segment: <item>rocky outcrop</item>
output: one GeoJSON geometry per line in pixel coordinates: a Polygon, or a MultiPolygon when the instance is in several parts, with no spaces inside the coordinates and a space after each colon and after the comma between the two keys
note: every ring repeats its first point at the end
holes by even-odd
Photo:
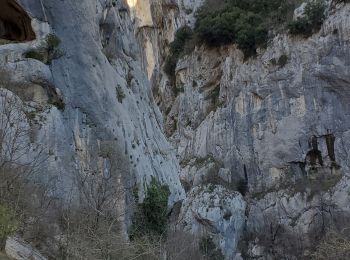
{"type": "Polygon", "coordinates": [[[168,183],[172,192],[170,203],[183,197],[183,192],[177,177],[178,167],[172,149],[168,144],[161,131],[161,116],[153,102],[148,80],[141,68],[141,62],[138,57],[140,52],[134,37],[132,24],[125,3],[112,4],[99,1],[77,5],[75,1],[62,3],[55,1],[44,3],[44,8],[30,1],[23,1],[23,6],[35,17],[47,17],[48,23],[41,22],[36,26],[38,39],[25,45],[0,45],[0,51],[4,66],[14,79],[33,92],[32,100],[23,100],[45,107],[53,93],[61,98],[64,105],[62,111],[53,106],[47,110],[37,111],[38,115],[44,112],[46,120],[37,130],[36,139],[51,153],[47,165],[49,172],[46,178],[54,181],[58,197],[70,193],[76,175],[88,172],[101,172],[109,170],[131,185],[135,181],[140,188],[140,195],[142,199],[143,184],[153,176],[158,176],[160,180],[168,183]],[[45,64],[39,60],[25,57],[28,50],[39,51],[47,44],[48,34],[54,34],[60,40],[59,55],[52,60],[51,64],[45,64]],[[115,169],[107,169],[111,162],[115,163],[115,169]],[[87,25],[83,19],[92,21],[87,25]]]}
{"type": "MultiPolygon", "coordinates": [[[[245,60],[241,51],[234,45],[212,48],[197,46],[191,54],[184,57],[177,63],[175,85],[165,74],[162,68],[175,31],[183,25],[194,26],[194,14],[203,1],[148,0],[104,1],[46,0],[42,4],[38,1],[22,0],[20,11],[27,27],[30,13],[35,39],[27,36],[25,28],[18,35],[25,43],[0,45],[0,85],[18,97],[28,119],[23,121],[31,130],[30,142],[39,145],[47,157],[43,166],[45,173],[35,177],[49,186],[51,197],[78,202],[81,194],[77,185],[81,176],[113,177],[111,183],[127,193],[136,187],[142,201],[146,184],[153,176],[169,186],[171,193],[169,205],[184,199],[176,226],[201,236],[209,235],[229,260],[241,252],[246,258],[263,259],[300,258],[322,235],[325,229],[346,223],[350,213],[348,193],[350,165],[349,147],[350,55],[350,4],[333,4],[319,33],[307,39],[282,33],[273,38],[266,49],[259,49],[257,57],[245,60]],[[56,47],[49,43],[53,34],[60,42],[56,47]],[[180,182],[180,178],[187,191],[187,198],[180,182]]],[[[131,199],[125,193],[118,210],[126,212],[131,199]]],[[[0,21],[5,20],[0,10],[0,21]]]]}
{"type": "Polygon", "coordinates": [[[198,235],[205,239],[208,236],[214,234],[214,238],[227,259],[231,259],[235,254],[237,247],[245,222],[245,212],[246,204],[242,197],[238,192],[234,192],[227,190],[221,186],[209,185],[192,189],[183,202],[180,214],[178,220],[178,227],[184,230],[198,235]]]}
{"type": "Polygon", "coordinates": [[[9,90],[20,98],[31,129],[30,141],[36,144],[46,158],[41,166],[45,173],[34,177],[50,186],[50,196],[79,203],[80,190],[77,184],[82,176],[113,176],[113,184],[126,191],[137,187],[142,200],[145,185],[153,176],[168,185],[171,192],[169,206],[185,196],[178,178],[179,166],[174,151],[165,138],[162,132],[162,117],[153,100],[148,79],[142,68],[140,57],[140,50],[134,35],[134,28],[130,18],[127,4],[123,2],[97,1],[78,3],[74,1],[45,1],[42,6],[38,1],[22,0],[23,11],[32,14],[31,24],[36,35],[36,40],[23,43],[13,43],[0,45],[1,87],[9,90]]]}
{"type": "MultiPolygon", "coordinates": [[[[193,53],[184,57],[178,62],[176,70],[176,86],[163,74],[154,69],[153,92],[165,118],[165,131],[178,153],[182,168],[180,177],[188,192],[206,182],[206,176],[215,174],[220,180],[236,190],[240,179],[248,183],[249,192],[246,196],[248,221],[246,227],[247,257],[279,258],[284,253],[296,256],[317,240],[325,227],[333,228],[339,216],[344,217],[350,213],[344,203],[349,197],[343,193],[348,185],[350,159],[348,155],[349,112],[349,44],[350,34],[349,5],[333,1],[321,31],[307,39],[282,33],[273,38],[266,49],[259,49],[257,57],[245,60],[242,52],[232,45],[215,48],[197,46],[193,53]],[[299,236],[307,237],[304,246],[289,248],[282,241],[297,241],[299,236]],[[269,232],[269,237],[259,237],[269,232]]],[[[180,12],[177,18],[176,28],[186,24],[193,25],[192,11],[200,6],[201,1],[186,1],[177,4],[180,12]]],[[[157,39],[166,42],[161,34],[157,39]]],[[[163,48],[158,56],[164,57],[163,48]]]]}
{"type": "Polygon", "coordinates": [[[45,260],[47,259],[38,252],[27,243],[19,238],[15,237],[9,237],[6,242],[6,246],[5,250],[7,255],[13,259],[20,260],[29,260],[27,259],[36,260],[45,260]]]}
{"type": "Polygon", "coordinates": [[[143,68],[147,71],[149,80],[150,78],[153,95],[157,104],[163,113],[167,112],[174,102],[174,91],[165,74],[162,67],[165,61],[169,45],[174,39],[174,35],[177,29],[185,24],[190,25],[194,25],[194,15],[196,11],[200,6],[203,1],[193,0],[188,1],[170,0],[161,0],[163,1],[151,0],[140,1],[134,0],[130,0],[131,11],[133,19],[135,23],[135,35],[141,47],[141,51],[143,68]]]}

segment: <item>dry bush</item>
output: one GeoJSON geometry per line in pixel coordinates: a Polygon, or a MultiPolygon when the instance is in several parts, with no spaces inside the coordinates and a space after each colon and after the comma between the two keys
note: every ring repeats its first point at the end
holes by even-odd
{"type": "MultiPolygon", "coordinates": [[[[44,154],[44,149],[30,142],[31,130],[22,103],[19,98],[9,91],[4,89],[0,89],[0,206],[4,206],[15,213],[15,218],[18,223],[16,230],[20,235],[33,241],[37,239],[44,241],[43,232],[32,232],[42,225],[37,225],[47,214],[52,200],[47,196],[47,190],[41,185],[32,181],[44,162],[48,158],[44,154]]],[[[6,81],[6,78],[1,77],[0,81],[6,81]]],[[[47,227],[42,230],[48,230],[47,227]]]]}
{"type": "Polygon", "coordinates": [[[38,171],[39,167],[46,159],[43,154],[43,150],[30,142],[31,130],[24,110],[21,101],[9,91],[0,88],[0,180],[0,200],[4,203],[9,198],[11,203],[16,201],[11,195],[18,194],[21,189],[21,185],[38,171]]]}
{"type": "MultiPolygon", "coordinates": [[[[49,193],[48,186],[35,181],[35,174],[44,174],[42,165],[47,158],[44,154],[44,150],[30,142],[31,130],[20,100],[9,91],[0,89],[0,205],[9,206],[15,213],[18,224],[17,232],[25,241],[29,242],[44,255],[51,259],[77,259],[96,260],[100,259],[141,260],[151,260],[164,259],[164,255],[171,260],[190,258],[195,259],[204,259],[198,250],[197,240],[187,234],[179,232],[171,233],[167,236],[161,236],[156,239],[147,235],[129,240],[125,230],[125,214],[130,214],[123,209],[120,203],[124,201],[126,195],[129,191],[122,187],[118,178],[114,173],[123,171],[114,167],[121,167],[117,156],[109,152],[104,155],[110,162],[109,169],[102,171],[98,170],[96,165],[87,167],[85,174],[78,175],[75,184],[80,196],[80,200],[65,204],[57,198],[53,198],[49,193]]],[[[134,205],[128,205],[128,210],[132,209],[134,205]]],[[[94,162],[93,158],[88,161],[94,162]]]]}
{"type": "Polygon", "coordinates": [[[348,229],[344,229],[340,232],[332,230],[328,232],[323,240],[317,247],[315,252],[311,254],[311,259],[320,260],[345,260],[350,259],[350,238],[348,229]]]}
{"type": "Polygon", "coordinates": [[[95,260],[99,259],[107,260],[111,259],[130,260],[153,260],[162,259],[162,240],[157,241],[146,236],[129,241],[126,235],[122,230],[122,224],[116,215],[96,215],[88,208],[84,209],[80,208],[71,208],[62,215],[62,225],[64,230],[64,234],[62,238],[61,258],[89,260],[95,260]]]}
{"type": "Polygon", "coordinates": [[[0,88],[0,180],[0,202],[2,203],[11,204],[18,209],[19,197],[21,197],[22,189],[39,170],[41,166],[47,158],[44,154],[44,149],[30,142],[31,130],[24,110],[21,101],[9,91],[0,88]]]}
{"type": "Polygon", "coordinates": [[[198,260],[202,260],[206,259],[205,257],[201,252],[199,247],[199,243],[198,239],[194,236],[183,231],[170,231],[167,239],[165,243],[166,259],[169,260],[181,260],[185,259],[198,260]]]}

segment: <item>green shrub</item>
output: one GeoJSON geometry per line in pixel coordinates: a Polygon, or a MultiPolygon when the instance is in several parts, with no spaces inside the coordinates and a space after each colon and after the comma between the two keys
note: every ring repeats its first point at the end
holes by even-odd
{"type": "MultiPolygon", "coordinates": [[[[228,44],[237,44],[239,49],[243,51],[245,58],[256,55],[256,51],[259,47],[263,48],[267,46],[269,35],[287,27],[290,33],[294,35],[301,34],[308,37],[318,30],[319,30],[325,18],[325,10],[326,6],[324,0],[313,0],[306,5],[305,10],[305,16],[295,21],[291,22],[295,8],[303,1],[297,0],[206,0],[200,9],[196,12],[196,22],[194,31],[187,27],[183,27],[176,33],[174,42],[170,45],[170,53],[165,62],[164,71],[174,79],[174,73],[179,57],[184,53],[184,49],[191,51],[194,45],[203,43],[215,47],[228,44]],[[190,45],[190,49],[185,47],[190,45]]],[[[288,59],[282,59],[279,63],[280,68],[284,66],[288,59]]]]}
{"type": "Polygon", "coordinates": [[[304,16],[299,18],[295,21],[291,22],[288,27],[289,27],[289,32],[293,35],[303,35],[304,37],[308,37],[319,30],[325,18],[325,12],[326,6],[324,0],[313,0],[308,3],[305,7],[304,16]]]}
{"type": "Polygon", "coordinates": [[[123,87],[118,86],[117,88],[116,86],[116,96],[119,103],[122,103],[124,98],[126,97],[126,96],[122,88],[123,87]]]}
{"type": "Polygon", "coordinates": [[[49,34],[46,39],[47,47],[48,48],[41,48],[38,50],[33,50],[27,51],[24,55],[25,58],[29,58],[38,60],[46,64],[50,65],[52,61],[53,60],[63,55],[57,49],[61,41],[60,40],[57,36],[53,34],[49,34]]]}
{"type": "Polygon", "coordinates": [[[48,50],[51,51],[52,51],[58,47],[61,42],[59,38],[54,34],[50,34],[47,36],[46,43],[47,41],[48,50]]]}
{"type": "Polygon", "coordinates": [[[28,51],[24,54],[25,58],[35,59],[45,63],[45,58],[43,54],[41,52],[33,50],[29,50],[31,51],[28,51]]]}
{"type": "Polygon", "coordinates": [[[65,104],[62,98],[59,98],[55,100],[52,102],[52,106],[53,104],[58,110],[63,111],[65,110],[65,104]]]}
{"type": "Polygon", "coordinates": [[[46,41],[47,43],[47,51],[48,55],[47,64],[49,64],[49,66],[52,62],[52,60],[56,59],[63,55],[63,53],[58,50],[58,46],[60,45],[61,41],[55,34],[49,34],[47,37],[46,41]]]}
{"type": "Polygon", "coordinates": [[[189,52],[191,48],[190,49],[189,43],[193,36],[193,33],[191,28],[187,26],[183,26],[185,27],[182,27],[176,32],[174,40],[170,45],[170,47],[169,54],[167,58],[164,66],[164,70],[170,77],[174,77],[176,65],[178,60],[184,52],[186,49],[188,53],[189,52]]]}
{"type": "Polygon", "coordinates": [[[0,250],[4,248],[6,240],[6,238],[16,232],[17,228],[17,224],[14,213],[10,208],[6,206],[0,205],[0,250]]]}
{"type": "MultiPolygon", "coordinates": [[[[299,0],[206,0],[200,9],[196,12],[196,23],[193,33],[189,27],[180,28],[176,34],[174,42],[170,45],[170,51],[165,63],[164,70],[174,81],[175,69],[179,58],[185,53],[191,52],[196,44],[200,44],[204,43],[209,46],[216,47],[228,44],[237,44],[239,49],[243,51],[245,58],[256,55],[256,51],[258,47],[263,48],[267,46],[269,35],[286,27],[293,18],[294,9],[303,1],[299,0]]],[[[307,30],[309,29],[307,22],[302,20],[297,24],[290,23],[289,28],[291,32],[307,30]]],[[[307,10],[309,16],[317,22],[318,7],[313,6],[307,10]]]]}
{"type": "Polygon", "coordinates": [[[292,16],[297,1],[289,0],[261,0],[257,1],[253,0],[206,0],[196,15],[197,21],[196,20],[195,32],[200,40],[211,46],[219,46],[225,44],[236,43],[244,53],[246,57],[255,55],[257,47],[266,47],[268,39],[268,31],[272,28],[276,28],[285,24],[292,16]]]}
{"type": "Polygon", "coordinates": [[[143,202],[139,204],[134,216],[131,228],[130,234],[130,238],[133,239],[140,238],[145,236],[154,237],[158,237],[164,234],[166,230],[168,211],[167,204],[168,206],[168,199],[170,192],[168,186],[160,184],[161,183],[153,178],[149,185],[147,187],[145,197],[143,202]]]}

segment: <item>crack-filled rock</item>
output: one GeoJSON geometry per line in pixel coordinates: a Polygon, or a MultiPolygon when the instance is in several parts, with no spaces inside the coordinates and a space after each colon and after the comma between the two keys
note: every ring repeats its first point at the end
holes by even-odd
{"type": "Polygon", "coordinates": [[[7,8],[0,10],[0,31],[3,38],[26,43],[0,45],[0,63],[5,75],[0,81],[1,87],[11,91],[22,108],[18,114],[28,119],[22,121],[32,134],[25,140],[41,147],[47,157],[43,166],[45,172],[34,177],[49,187],[50,197],[79,205],[82,195],[76,183],[83,176],[93,176],[90,180],[97,181],[100,177],[111,176],[110,185],[127,193],[118,202],[125,233],[135,198],[142,200],[148,183],[154,177],[170,189],[169,206],[184,200],[176,223],[178,228],[192,233],[198,237],[208,237],[228,260],[242,253],[245,259],[299,259],[321,240],[326,229],[347,225],[350,213],[349,187],[350,157],[350,65],[349,56],[350,29],[349,4],[333,4],[320,31],[309,38],[293,37],[284,31],[272,38],[266,49],[258,49],[256,57],[245,59],[242,52],[234,44],[213,48],[198,44],[190,54],[181,57],[177,64],[173,82],[163,71],[164,63],[176,30],[184,25],[195,26],[195,11],[201,6],[203,0],[152,0],[104,1],[48,0],[44,1],[22,0],[23,9],[16,2],[2,1],[7,8]],[[53,34],[60,39],[57,56],[50,62],[40,58],[41,51],[47,52],[49,45],[46,39],[53,34]],[[180,183],[180,178],[186,189],[187,195],[180,183]],[[277,63],[284,59],[283,66],[277,63]]]}
{"type": "MultiPolygon", "coordinates": [[[[28,129],[29,135],[26,141],[35,147],[43,157],[40,166],[40,171],[30,178],[46,186],[51,197],[61,201],[67,205],[79,206],[85,198],[79,180],[88,176],[93,183],[108,177],[110,181],[108,185],[117,195],[108,200],[119,204],[114,213],[121,215],[121,227],[125,233],[132,210],[131,192],[136,190],[141,203],[148,182],[155,178],[169,187],[169,207],[184,197],[184,191],[179,180],[179,164],[174,150],[169,144],[162,132],[162,117],[153,99],[146,73],[142,68],[140,56],[140,48],[135,38],[133,24],[126,4],[119,2],[115,5],[105,1],[43,1],[43,5],[38,5],[38,1],[27,0],[22,2],[26,12],[33,15],[32,25],[38,37],[32,41],[17,43],[15,38],[12,44],[0,45],[0,62],[2,69],[1,87],[11,91],[13,96],[17,94],[18,105],[27,119],[23,121],[28,129]],[[59,54],[49,63],[35,55],[42,50],[48,50],[54,46],[53,39],[60,43],[57,49],[59,54]],[[44,12],[47,18],[45,22],[41,19],[44,12]]],[[[51,241],[42,251],[44,255],[55,255],[57,248],[51,241]]],[[[34,151],[26,153],[26,160],[35,155],[34,151]]],[[[23,40],[32,39],[21,36],[23,40]]]]}
{"type": "MultiPolygon", "coordinates": [[[[290,254],[292,259],[300,256],[306,248],[318,242],[320,226],[325,219],[329,228],[334,228],[339,216],[350,215],[345,202],[350,200],[344,193],[349,182],[350,160],[348,151],[349,123],[349,43],[350,35],[349,4],[342,1],[330,1],[330,9],[320,31],[307,39],[289,35],[286,30],[272,38],[266,49],[259,49],[256,57],[245,59],[243,54],[234,44],[213,48],[198,43],[193,52],[180,58],[176,67],[176,85],[156,66],[152,74],[153,92],[165,118],[165,131],[178,152],[182,167],[181,178],[189,194],[211,167],[209,163],[199,167],[194,162],[199,158],[211,158],[221,162],[220,169],[214,169],[219,178],[225,171],[231,180],[246,180],[248,185],[247,203],[248,229],[244,231],[248,245],[240,248],[247,253],[247,257],[264,259],[277,258],[290,254]],[[283,241],[299,241],[298,236],[305,236],[305,247],[295,242],[298,248],[283,247],[283,241]],[[295,204],[288,205],[279,201],[284,197],[295,204]],[[260,236],[269,230],[269,238],[260,236]],[[318,209],[321,213],[314,218],[312,216],[318,209]],[[278,60],[285,60],[282,66],[278,64],[278,60]],[[264,240],[268,239],[272,243],[266,244],[264,240]],[[182,88],[176,93],[173,88],[182,88]],[[258,212],[255,207],[263,209],[258,212]],[[271,208],[271,213],[265,214],[271,208]]],[[[173,33],[182,26],[194,24],[191,17],[202,1],[178,1],[179,15],[167,15],[167,28],[174,28],[173,33]]],[[[157,41],[149,33],[141,35],[145,39],[152,37],[152,51],[159,50],[155,56],[159,57],[160,68],[164,63],[170,38],[161,33],[157,34],[157,41]],[[165,56],[163,48],[159,48],[159,42],[165,45],[165,56]]],[[[295,18],[303,11],[304,3],[296,12],[295,18]]],[[[158,12],[153,11],[153,20],[157,22],[158,12]]],[[[162,30],[161,23],[152,31],[162,30]]]]}
{"type": "Polygon", "coordinates": [[[214,237],[215,242],[220,246],[220,249],[227,259],[233,259],[237,250],[237,246],[241,236],[245,221],[245,214],[246,204],[241,194],[228,190],[221,186],[212,184],[201,187],[197,187],[191,190],[187,197],[183,202],[181,210],[178,219],[178,228],[179,228],[197,235],[202,239],[206,239],[206,237],[214,237]]]}

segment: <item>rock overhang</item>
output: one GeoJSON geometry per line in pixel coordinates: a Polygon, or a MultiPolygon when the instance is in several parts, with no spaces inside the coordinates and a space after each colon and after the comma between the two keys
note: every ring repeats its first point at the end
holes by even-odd
{"type": "Polygon", "coordinates": [[[24,10],[18,2],[14,0],[0,0],[0,39],[23,42],[35,40],[35,34],[31,25],[31,18],[28,13],[24,10]]]}

